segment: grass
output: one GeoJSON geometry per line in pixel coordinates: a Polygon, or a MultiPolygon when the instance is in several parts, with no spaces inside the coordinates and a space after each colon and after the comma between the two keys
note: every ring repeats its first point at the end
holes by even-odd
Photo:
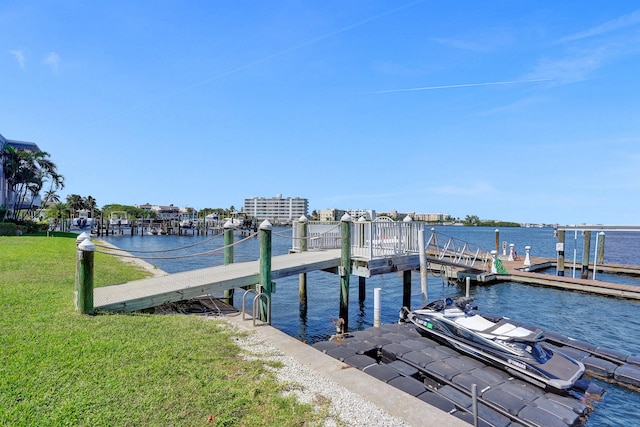
{"type": "MultiPolygon", "coordinates": [[[[234,342],[232,332],[224,323],[195,316],[138,314],[106,314],[91,316],[76,314],[73,303],[76,251],[74,238],[21,236],[17,237],[0,237],[0,425],[23,426],[142,426],[294,426],[319,424],[320,415],[312,408],[282,394],[286,385],[277,383],[272,372],[264,362],[243,359],[241,350],[234,342]]],[[[146,277],[147,273],[108,255],[95,253],[95,286],[103,286],[146,277]]]]}

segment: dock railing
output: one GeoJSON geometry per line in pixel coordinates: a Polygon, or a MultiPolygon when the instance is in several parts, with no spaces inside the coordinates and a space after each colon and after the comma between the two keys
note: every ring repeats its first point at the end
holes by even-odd
{"type": "Polygon", "coordinates": [[[491,250],[484,248],[468,242],[462,241],[453,237],[438,233],[433,229],[431,229],[431,234],[428,241],[425,245],[427,256],[453,264],[472,268],[486,269],[492,257],[491,250]]]}
{"type": "MultiPolygon", "coordinates": [[[[425,224],[421,222],[380,220],[372,221],[359,220],[352,222],[351,235],[351,257],[370,260],[380,258],[404,255],[419,254],[419,246],[418,242],[419,230],[424,228],[425,224]]],[[[466,267],[486,269],[491,257],[490,250],[481,247],[437,232],[432,227],[428,240],[425,244],[426,253],[431,259],[466,267]]],[[[340,221],[323,222],[317,221],[309,221],[307,236],[307,250],[330,249],[336,249],[341,248],[340,221]]],[[[294,220],[292,230],[293,234],[292,245],[292,251],[296,252],[301,250],[301,242],[299,222],[294,220]]]]}

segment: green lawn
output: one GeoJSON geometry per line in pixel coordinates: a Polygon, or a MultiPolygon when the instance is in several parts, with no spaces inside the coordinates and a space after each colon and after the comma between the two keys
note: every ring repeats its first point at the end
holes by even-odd
{"type": "MultiPolygon", "coordinates": [[[[224,323],[193,316],[137,314],[99,314],[94,316],[80,315],[74,311],[73,298],[76,256],[75,239],[63,237],[0,237],[0,426],[201,426],[284,426],[317,425],[321,416],[311,408],[281,394],[284,385],[278,384],[263,362],[243,360],[240,349],[230,340],[231,333],[224,323]]],[[[103,286],[146,277],[147,273],[108,255],[95,253],[95,286],[103,286]]]]}

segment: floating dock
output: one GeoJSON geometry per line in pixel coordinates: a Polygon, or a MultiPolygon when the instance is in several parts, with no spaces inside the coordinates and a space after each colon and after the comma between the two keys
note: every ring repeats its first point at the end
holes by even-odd
{"type": "MultiPolygon", "coordinates": [[[[392,324],[346,334],[343,338],[313,344],[314,348],[323,352],[452,415],[473,424],[473,388],[476,388],[479,426],[505,427],[517,425],[553,427],[580,426],[585,422],[593,408],[592,402],[552,393],[512,376],[508,373],[458,352],[451,348],[421,335],[412,324],[392,324]]],[[[636,388],[640,383],[640,367],[638,357],[605,349],[557,334],[549,333],[549,344],[582,361],[590,374],[636,388]]],[[[596,399],[602,391],[599,387],[592,385],[589,391],[596,399]]]]}
{"type": "MultiPolygon", "coordinates": [[[[505,282],[514,282],[528,285],[548,287],[564,290],[581,292],[610,297],[640,300],[640,286],[621,284],[589,279],[575,278],[544,273],[540,271],[555,268],[557,264],[555,260],[547,258],[537,258],[531,257],[531,266],[524,266],[522,260],[515,261],[501,260],[508,273],[495,273],[475,268],[465,268],[453,266],[442,267],[439,271],[444,274],[450,280],[464,281],[467,277],[476,284],[489,285],[505,282]]],[[[619,274],[634,277],[640,277],[640,266],[609,264],[597,265],[597,273],[619,274]]],[[[432,269],[441,267],[434,261],[432,269]]]]}

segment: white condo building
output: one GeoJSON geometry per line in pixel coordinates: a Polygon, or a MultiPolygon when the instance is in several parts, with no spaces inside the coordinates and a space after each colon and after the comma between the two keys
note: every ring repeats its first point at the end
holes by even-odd
{"type": "Polygon", "coordinates": [[[308,216],[308,199],[298,197],[294,198],[288,197],[283,199],[282,194],[272,198],[259,197],[245,198],[242,212],[249,216],[254,217],[259,220],[266,220],[277,222],[286,222],[299,219],[302,215],[308,216]]]}

